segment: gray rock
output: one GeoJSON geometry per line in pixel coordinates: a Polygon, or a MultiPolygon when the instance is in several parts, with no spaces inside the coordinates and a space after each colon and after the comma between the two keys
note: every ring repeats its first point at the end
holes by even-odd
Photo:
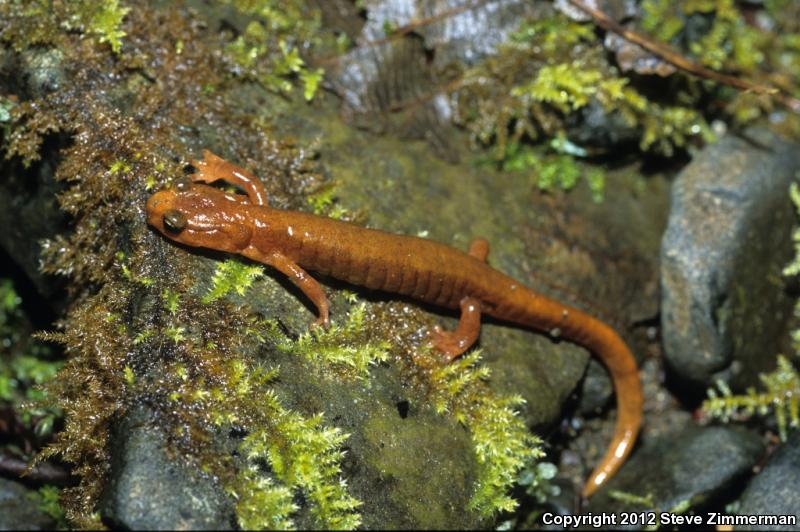
{"type": "Polygon", "coordinates": [[[705,388],[719,378],[727,380],[736,388],[754,384],[758,374],[771,369],[793,303],[776,280],[792,255],[790,234],[795,216],[787,190],[800,167],[800,147],[766,130],[750,130],[742,136],[729,135],[707,148],[682,172],[673,185],[671,215],[661,244],[662,330],[666,361],[682,381],[705,388]]]}
{"type": "MultiPolygon", "coordinates": [[[[737,514],[762,516],[766,515],[779,516],[784,515],[789,516],[793,514],[800,524],[800,431],[794,431],[786,443],[772,455],[763,470],[756,476],[752,480],[740,499],[740,504],[737,514]]],[[[783,526],[759,525],[753,526],[737,526],[737,530],[800,530],[799,524],[792,527],[783,526]]]]}
{"type": "Polygon", "coordinates": [[[38,508],[39,494],[29,489],[17,482],[0,478],[0,530],[31,530],[52,529],[56,524],[53,519],[38,508]]]}
{"type": "Polygon", "coordinates": [[[758,434],[736,427],[705,427],[691,426],[647,441],[630,460],[591,501],[589,509],[594,512],[642,511],[646,509],[609,496],[611,490],[650,496],[654,506],[647,509],[656,511],[670,511],[688,503],[695,506],[720,495],[735,482],[750,471],[763,452],[763,445],[758,434]]]}
{"type": "Polygon", "coordinates": [[[605,367],[595,359],[591,359],[588,364],[577,409],[580,414],[586,416],[597,415],[608,403],[613,394],[613,384],[605,367]]]}
{"type": "Polygon", "coordinates": [[[112,450],[113,461],[111,479],[106,489],[101,511],[104,521],[111,523],[116,528],[158,530],[202,530],[231,529],[234,525],[233,509],[213,480],[199,472],[191,470],[179,457],[173,458],[167,454],[167,444],[162,429],[151,422],[151,413],[145,407],[138,407],[129,411],[117,428],[112,450]]]}

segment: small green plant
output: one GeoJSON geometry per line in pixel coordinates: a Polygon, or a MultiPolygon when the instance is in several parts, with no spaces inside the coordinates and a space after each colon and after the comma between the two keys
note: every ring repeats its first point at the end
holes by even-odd
{"type": "Polygon", "coordinates": [[[55,521],[57,529],[64,530],[68,529],[65,513],[59,501],[60,491],[58,487],[51,485],[45,485],[38,490],[39,500],[39,509],[49,516],[55,521]]]}
{"type": "Polygon", "coordinates": [[[575,157],[567,153],[555,154],[549,152],[541,147],[511,141],[506,144],[506,154],[502,162],[502,168],[506,171],[517,171],[530,172],[531,180],[540,190],[547,191],[555,189],[570,190],[578,183],[579,178],[583,177],[589,187],[594,202],[602,202],[605,185],[605,171],[601,168],[580,163],[575,157]]]}
{"type": "Polygon", "coordinates": [[[366,380],[371,367],[388,359],[389,344],[384,341],[375,341],[364,329],[366,305],[362,302],[350,311],[344,323],[340,325],[334,322],[327,328],[314,326],[295,340],[288,337],[281,329],[275,320],[254,320],[246,329],[246,333],[262,343],[271,342],[280,350],[308,361],[315,367],[321,369],[324,376],[335,376],[339,378],[351,378],[366,380]]]}
{"type": "Polygon", "coordinates": [[[202,297],[202,303],[209,304],[222,298],[231,292],[236,292],[241,297],[257,278],[263,276],[264,272],[263,268],[257,265],[249,265],[234,259],[229,259],[219,263],[212,279],[212,287],[207,294],[202,297]]]}
{"type": "Polygon", "coordinates": [[[294,88],[293,80],[299,80],[303,88],[304,98],[308,101],[313,100],[325,72],[320,68],[310,70],[300,55],[300,49],[307,49],[319,43],[320,14],[318,10],[302,0],[281,1],[273,0],[218,0],[223,3],[232,5],[243,14],[253,18],[243,33],[226,47],[227,54],[236,66],[237,75],[256,81],[269,90],[282,93],[290,93],[294,88]]]}
{"type": "Polygon", "coordinates": [[[718,381],[716,389],[712,388],[708,390],[708,399],[702,404],[703,411],[726,422],[732,419],[747,419],[754,415],[764,416],[773,411],[775,416],[781,440],[786,441],[787,428],[797,428],[800,424],[800,374],[786,357],[779,355],[777,370],[759,376],[765,388],[761,393],[750,387],[744,395],[734,395],[724,381],[718,381]]]}
{"type": "Polygon", "coordinates": [[[47,395],[42,386],[53,378],[62,367],[63,362],[50,360],[51,353],[48,347],[29,337],[28,325],[20,308],[21,300],[9,279],[0,279],[0,402],[6,402],[17,412],[24,424],[32,426],[39,435],[50,434],[55,419],[61,414],[59,409],[44,406],[47,395]]]}
{"type": "Polygon", "coordinates": [[[114,53],[119,53],[125,33],[120,27],[125,16],[131,8],[121,6],[119,0],[106,0],[101,2],[94,0],[10,0],[0,3],[0,18],[8,21],[0,31],[0,39],[10,41],[16,50],[22,50],[34,44],[55,44],[63,31],[76,31],[93,36],[101,43],[107,43],[114,53]]]}
{"type": "MultiPolygon", "coordinates": [[[[338,428],[324,426],[322,413],[306,418],[283,407],[274,394],[268,392],[263,395],[265,409],[270,420],[269,426],[254,431],[245,438],[241,448],[252,464],[264,459],[269,463],[274,474],[289,491],[301,490],[312,504],[312,512],[319,523],[326,528],[340,530],[354,529],[361,523],[357,509],[362,503],[347,493],[346,483],[340,476],[341,470],[340,463],[344,455],[341,446],[348,436],[338,428]]],[[[291,514],[291,499],[267,484],[266,495],[277,503],[279,519],[284,520],[291,514]]]]}
{"type": "Polygon", "coordinates": [[[488,367],[478,365],[481,351],[472,351],[449,364],[441,365],[431,372],[429,381],[430,393],[434,408],[438,413],[452,415],[470,430],[478,466],[478,477],[475,490],[469,504],[470,509],[485,517],[489,517],[501,511],[513,511],[519,503],[507,493],[517,481],[521,470],[531,467],[543,454],[540,448],[541,440],[528,430],[515,409],[525,402],[521,396],[496,396],[484,383],[491,373],[488,367]]]}

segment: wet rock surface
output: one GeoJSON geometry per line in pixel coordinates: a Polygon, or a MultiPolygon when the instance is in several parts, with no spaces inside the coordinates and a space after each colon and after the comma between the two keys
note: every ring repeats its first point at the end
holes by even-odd
{"type": "Polygon", "coordinates": [[[781,283],[774,282],[792,255],[790,235],[794,213],[787,192],[800,164],[800,147],[768,131],[752,129],[739,136],[730,134],[705,148],[683,171],[673,185],[671,215],[662,243],[662,331],[666,362],[679,378],[698,387],[707,387],[720,377],[738,388],[755,384],[759,373],[770,370],[785,330],[792,304],[781,283]]]}
{"type": "Polygon", "coordinates": [[[704,427],[688,426],[648,440],[609,482],[591,499],[589,510],[610,512],[651,510],[659,512],[672,511],[689,502],[697,506],[722,495],[738,481],[748,474],[763,454],[764,446],[756,433],[736,427],[704,427]],[[651,497],[652,507],[648,508],[612,497],[613,490],[651,497]]]}
{"type": "Polygon", "coordinates": [[[788,527],[784,525],[741,525],[736,527],[737,530],[800,530],[800,432],[794,431],[785,443],[771,456],[762,470],[753,478],[740,498],[740,503],[736,514],[741,515],[769,516],[794,515],[797,520],[798,525],[788,527]]]}
{"type": "Polygon", "coordinates": [[[113,459],[111,479],[105,491],[104,500],[101,504],[103,520],[116,528],[139,530],[212,530],[234,528],[235,520],[231,503],[209,477],[189,468],[180,458],[168,454],[165,436],[161,429],[152,423],[152,415],[145,407],[138,407],[128,412],[118,427],[112,450],[113,459]]]}
{"type": "Polygon", "coordinates": [[[0,477],[0,530],[45,530],[52,529],[56,524],[52,518],[37,508],[36,504],[39,500],[39,494],[17,482],[0,477]]]}

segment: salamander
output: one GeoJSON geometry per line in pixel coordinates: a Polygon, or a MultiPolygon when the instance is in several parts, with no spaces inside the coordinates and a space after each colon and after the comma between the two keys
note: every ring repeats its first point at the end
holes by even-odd
{"type": "Polygon", "coordinates": [[[610,373],[616,390],[618,415],[612,441],[605,455],[584,486],[583,495],[588,497],[617,471],[631,451],[640,427],[643,397],[635,358],[619,335],[605,323],[575,308],[541,295],[485,263],[489,249],[486,239],[474,239],[466,253],[432,240],[393,234],[303,212],[274,209],[269,206],[264,186],[256,176],[206,150],[202,160],[190,161],[196,172],[148,198],[146,205],[147,222],[169,239],[185,245],[238,254],[276,269],[285,275],[313,302],[318,312],[317,326],[326,326],[329,321],[329,302],[321,286],[306,270],[312,270],[352,284],[387,292],[392,292],[441,307],[460,310],[460,319],[455,331],[446,331],[436,327],[431,332],[431,341],[447,361],[452,360],[468,350],[478,339],[482,314],[525,327],[550,333],[587,348],[600,358],[610,373]],[[241,188],[245,194],[227,192],[208,185],[219,180],[241,188]]]}

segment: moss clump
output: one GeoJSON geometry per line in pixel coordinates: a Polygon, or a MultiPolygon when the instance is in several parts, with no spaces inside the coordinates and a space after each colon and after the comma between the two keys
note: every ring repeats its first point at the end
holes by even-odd
{"type": "Polygon", "coordinates": [[[229,293],[235,291],[238,295],[242,296],[255,280],[265,274],[262,267],[255,265],[250,265],[234,259],[230,259],[219,263],[212,279],[212,286],[206,295],[203,296],[202,302],[207,304],[216,301],[220,299],[229,293]]]}
{"type": "Polygon", "coordinates": [[[294,341],[281,332],[274,321],[268,323],[272,337],[278,349],[309,361],[313,366],[321,369],[320,374],[337,378],[354,378],[364,380],[368,378],[370,367],[374,365],[388,360],[389,343],[385,341],[376,341],[367,334],[364,326],[366,307],[363,303],[353,308],[342,325],[334,323],[327,329],[316,327],[305,333],[294,341]]]}
{"type": "Polygon", "coordinates": [[[579,161],[573,156],[567,153],[553,153],[549,150],[523,143],[511,141],[506,144],[506,153],[502,162],[502,169],[506,171],[530,171],[531,181],[541,190],[546,191],[556,189],[571,190],[582,177],[589,187],[594,202],[602,202],[605,186],[605,172],[601,167],[589,165],[579,161]]]}
{"type": "MultiPolygon", "coordinates": [[[[300,491],[307,497],[311,505],[311,512],[319,526],[324,529],[353,530],[362,522],[357,510],[362,503],[348,494],[346,481],[341,478],[341,461],[344,456],[341,446],[348,436],[335,427],[324,427],[322,414],[306,418],[281,406],[274,394],[265,394],[263,407],[269,420],[268,424],[249,434],[240,447],[252,464],[264,459],[269,464],[276,478],[292,493],[300,491]]],[[[256,495],[257,499],[267,496],[277,502],[278,512],[263,512],[269,521],[260,523],[254,528],[268,528],[277,515],[286,527],[293,525],[288,519],[293,509],[292,499],[286,496],[287,491],[277,491],[271,486],[267,486],[267,491],[256,495]]],[[[246,508],[239,513],[247,515],[251,525],[254,510],[265,511],[254,505],[258,500],[243,500],[240,505],[246,508]]],[[[239,523],[246,528],[252,528],[243,522],[239,523]]]]}
{"type": "Polygon", "coordinates": [[[759,376],[766,390],[759,393],[753,388],[748,389],[745,395],[734,395],[723,381],[717,381],[717,389],[712,388],[708,390],[708,399],[704,401],[702,408],[705,413],[726,422],[732,419],[748,419],[756,414],[763,416],[772,411],[776,420],[781,441],[786,441],[787,427],[796,428],[800,426],[800,374],[786,357],[779,355],[777,370],[759,376]]]}
{"type": "Polygon", "coordinates": [[[521,396],[498,396],[490,391],[485,382],[490,373],[486,366],[477,366],[480,359],[480,351],[474,351],[449,364],[432,368],[428,376],[429,397],[437,413],[452,415],[470,430],[479,469],[475,490],[470,502],[470,508],[486,518],[500,511],[514,511],[518,502],[507,494],[517,480],[519,472],[530,466],[543,455],[540,446],[542,441],[529,431],[516,412],[516,408],[525,402],[521,396]]]}
{"type": "MultiPolygon", "coordinates": [[[[505,45],[481,63],[463,73],[457,88],[459,122],[469,130],[476,144],[490,149],[502,167],[512,160],[512,166],[540,174],[559,165],[541,164],[547,150],[562,151],[547,141],[568,138],[585,116],[603,112],[607,126],[626,140],[638,140],[639,150],[668,156],[715,138],[708,123],[714,118],[740,126],[774,110],[774,103],[768,96],[739,91],[690,76],[651,56],[648,65],[659,64],[665,68],[649,71],[622,57],[627,52],[604,40],[593,24],[577,22],[556,11],[552,15],[524,22],[505,45]],[[535,157],[519,157],[521,150],[516,145],[542,143],[535,157]],[[713,108],[702,105],[708,99],[721,103],[713,108]],[[610,60],[609,49],[618,52],[617,61],[610,60]],[[621,68],[632,70],[642,68],[642,72],[621,72],[621,68]]],[[[781,10],[794,9],[782,1],[768,3],[762,14],[771,23],[771,30],[759,29],[748,23],[734,0],[707,0],[687,2],[649,0],[642,3],[641,28],[705,66],[767,84],[780,78],[783,91],[800,96],[800,34],[797,26],[781,10]]],[[[585,144],[560,152],[571,158],[602,154],[609,148],[600,141],[594,146],[588,137],[585,144]]],[[[800,121],[789,115],[784,126],[795,133],[800,132],[800,121]]],[[[565,184],[542,179],[539,185],[545,189],[565,184]]]]}
{"type": "Polygon", "coordinates": [[[0,19],[5,20],[4,27],[0,29],[0,39],[10,42],[16,50],[20,51],[38,44],[58,45],[63,43],[64,33],[75,31],[95,37],[100,43],[108,43],[115,54],[120,51],[125,32],[121,28],[122,20],[131,9],[120,5],[119,0],[105,0],[101,2],[93,0],[11,0],[0,4],[0,19]]]}
{"type": "Polygon", "coordinates": [[[183,364],[174,364],[168,373],[176,385],[169,398],[177,407],[205,413],[195,426],[248,432],[237,448],[246,463],[237,465],[240,472],[224,474],[226,489],[237,501],[237,514],[241,527],[248,529],[274,528],[289,529],[296,527],[292,516],[300,509],[293,501],[301,494],[306,500],[316,526],[325,529],[353,529],[360,523],[360,517],[356,510],[361,503],[348,494],[345,481],[340,477],[341,445],[347,437],[339,428],[324,426],[322,413],[306,417],[283,406],[269,384],[278,374],[277,369],[268,369],[261,365],[248,363],[245,359],[223,355],[213,348],[206,349],[203,357],[206,364],[214,362],[217,369],[212,381],[208,376],[192,372],[183,364]]]}
{"type": "Polygon", "coordinates": [[[256,81],[269,90],[282,93],[290,93],[293,88],[292,79],[297,79],[302,83],[304,99],[312,100],[323,78],[324,71],[320,69],[309,69],[301,54],[320,43],[320,11],[304,0],[219,0],[223,3],[231,5],[243,14],[252,18],[242,34],[226,46],[226,51],[235,68],[234,72],[243,78],[256,81]]]}

